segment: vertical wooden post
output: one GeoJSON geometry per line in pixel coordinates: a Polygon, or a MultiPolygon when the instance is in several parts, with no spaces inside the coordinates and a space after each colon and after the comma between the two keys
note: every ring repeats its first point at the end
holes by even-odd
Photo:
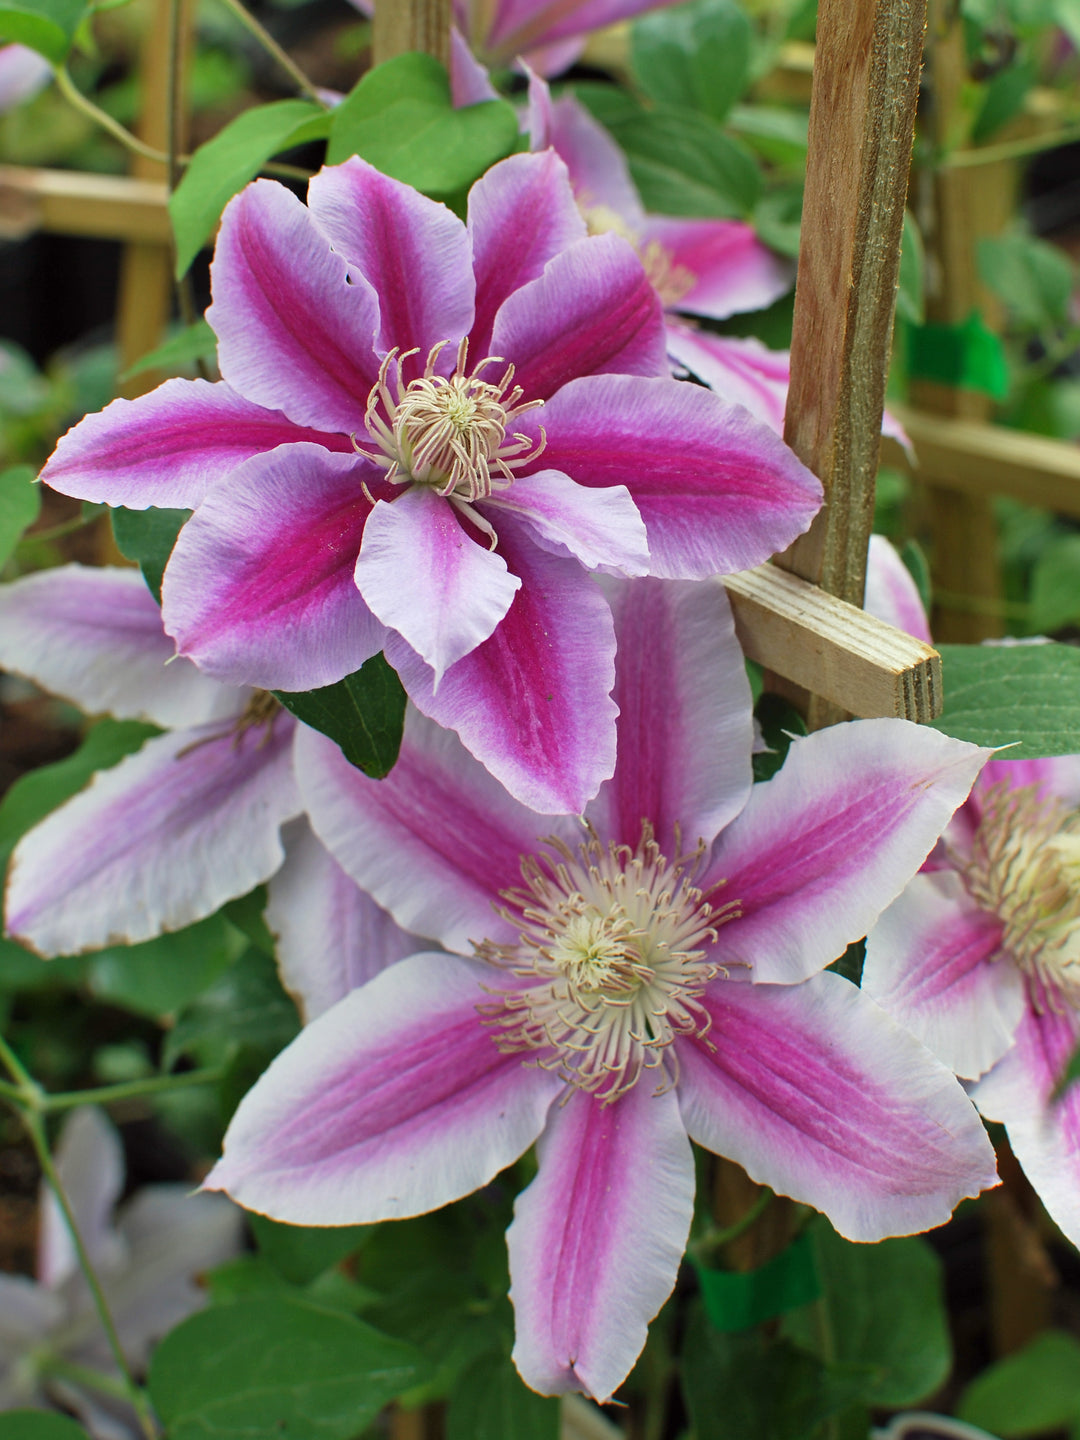
{"type": "MultiPolygon", "coordinates": [[[[795,308],[785,440],[824,483],[826,505],[807,532],[777,563],[850,603],[862,606],[886,378],[890,356],[900,249],[925,23],[925,0],[822,0],[811,104],[807,178],[795,308]]],[[[816,727],[838,717],[834,707],[804,696],[809,722],[816,727]]]]}
{"type": "Polygon", "coordinates": [[[378,64],[398,54],[413,51],[422,51],[432,55],[448,67],[450,59],[450,0],[377,0],[374,21],[373,42],[374,62],[378,64]]]}
{"type": "MultiPolygon", "coordinates": [[[[121,264],[117,322],[117,338],[121,373],[160,343],[173,306],[172,245],[135,240],[125,246],[121,264]]],[[[166,149],[171,126],[178,150],[183,144],[183,106],[178,104],[175,118],[169,114],[172,25],[172,0],[153,0],[153,16],[144,42],[140,70],[142,109],[139,127],[140,138],[157,149],[166,149]]],[[[154,372],[146,372],[121,385],[121,393],[130,399],[155,387],[164,377],[154,372]]],[[[165,180],[165,166],[139,155],[133,158],[132,173],[139,178],[165,180]]],[[[181,0],[180,43],[186,48],[190,34],[190,0],[181,0]]],[[[180,57],[181,74],[184,70],[184,56],[180,57]]]]}
{"type": "MultiPolygon", "coordinates": [[[[1001,232],[1010,217],[1016,190],[1016,166],[1007,162],[984,167],[945,169],[918,178],[918,219],[927,245],[927,319],[946,325],[961,325],[977,308],[987,315],[989,297],[977,281],[976,249],[979,238],[1001,232]]],[[[934,584],[946,593],[969,598],[974,609],[952,608],[946,601],[935,606],[934,633],[942,641],[973,643],[1002,632],[1001,621],[992,612],[1001,595],[996,528],[990,500],[935,485],[933,472],[925,474],[924,506],[934,584]]],[[[950,147],[967,72],[962,17],[943,0],[932,0],[927,61],[927,85],[920,123],[935,152],[950,147]]],[[[970,420],[987,420],[993,404],[986,394],[916,379],[911,386],[911,400],[919,409],[970,420]]]]}

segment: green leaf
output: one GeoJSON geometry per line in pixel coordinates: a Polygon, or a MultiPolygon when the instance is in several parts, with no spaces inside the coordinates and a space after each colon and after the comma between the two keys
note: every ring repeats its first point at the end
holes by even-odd
{"type": "Polygon", "coordinates": [[[309,100],[291,99],[252,108],[242,113],[196,151],[169,203],[177,250],[176,277],[181,278],[212,233],[227,202],[244,187],[273,155],[313,140],[325,138],[330,132],[331,113],[309,100]]]}
{"type": "Polygon", "coordinates": [[[150,1017],[168,1015],[188,1004],[217,980],[246,947],[243,938],[220,913],[179,931],[164,934],[137,945],[109,947],[89,957],[86,972],[90,989],[97,998],[150,1017]]]}
{"type": "Polygon", "coordinates": [[[507,1355],[497,1353],[480,1356],[461,1373],[450,1396],[446,1424],[447,1440],[520,1440],[558,1440],[560,1432],[560,1405],[557,1398],[541,1396],[525,1386],[507,1355]]]}
{"type": "Polygon", "coordinates": [[[259,885],[245,895],[228,902],[223,908],[222,912],[229,922],[245,935],[250,943],[265,954],[273,957],[276,952],[274,937],[269,930],[265,918],[265,909],[268,897],[266,885],[259,885]]]}
{"type": "Polygon", "coordinates": [[[801,1236],[760,1267],[750,1271],[730,1271],[713,1268],[694,1261],[705,1310],[711,1325],[722,1331],[746,1330],[813,1300],[821,1293],[813,1249],[808,1237],[801,1236]]]}
{"type": "Polygon", "coordinates": [[[958,1417],[1002,1437],[1027,1436],[1062,1429],[1080,1420],[1080,1343],[1070,1334],[1048,1329],[1020,1351],[1001,1360],[979,1375],[963,1392],[958,1409],[958,1417]]]}
{"type": "Polygon", "coordinates": [[[754,104],[735,106],[727,117],[728,128],[744,137],[748,144],[765,159],[775,164],[792,166],[805,165],[808,142],[808,117],[806,112],[754,104]]]}
{"type": "Polygon", "coordinates": [[[836,1234],[826,1220],[817,1220],[810,1229],[823,1291],[820,1304],[786,1316],[783,1332],[798,1345],[828,1361],[865,1369],[867,1377],[859,1396],[867,1405],[893,1408],[914,1404],[938,1388],[949,1375],[952,1357],[940,1261],[926,1241],[916,1238],[889,1239],[876,1244],[852,1244],[836,1234]]]}
{"type": "Polygon", "coordinates": [[[71,1419],[55,1413],[29,1409],[21,1409],[0,1413],[0,1440],[87,1440],[87,1433],[71,1419]]]}
{"type": "Polygon", "coordinates": [[[152,351],[145,355],[120,376],[120,380],[125,381],[149,370],[160,370],[177,376],[200,360],[214,360],[216,356],[216,337],[210,325],[203,317],[192,324],[182,329],[152,351]]]}
{"type": "Polygon", "coordinates": [[[925,259],[922,239],[917,225],[910,211],[905,210],[896,307],[897,315],[915,325],[922,325],[925,321],[924,290],[924,277],[925,259]]]}
{"type": "Polygon", "coordinates": [[[985,746],[1013,746],[1000,758],[1025,759],[1076,753],[1080,748],[1080,650],[1060,643],[1003,645],[941,645],[945,698],[944,713],[931,724],[945,733],[985,746]]]}
{"type": "Polygon", "coordinates": [[[1039,556],[1032,575],[1030,599],[1031,607],[1030,623],[1033,629],[1042,634],[1049,634],[1080,618],[1080,534],[1067,534],[1053,538],[1039,556]]]}
{"type": "Polygon", "coordinates": [[[1016,233],[997,237],[985,237],[977,243],[977,263],[979,275],[985,285],[1001,299],[1016,322],[1023,326],[1041,330],[1065,322],[1075,281],[1074,269],[1067,256],[1058,248],[1024,234],[1016,233]]]}
{"type": "Polygon", "coordinates": [[[819,1360],[782,1339],[771,1341],[759,1330],[727,1334],[711,1328],[700,1311],[691,1320],[683,1351],[683,1388],[697,1440],[811,1440],[822,1422],[856,1402],[865,1377],[838,1369],[826,1369],[819,1360]]]}
{"type": "Polygon", "coordinates": [[[369,660],[357,671],[335,684],[306,692],[274,692],[283,705],[302,721],[335,741],[352,764],[373,778],[383,778],[395,764],[400,747],[406,698],[398,676],[380,653],[369,660]]]}
{"type": "Polygon", "coordinates": [[[23,533],[38,517],[40,510],[41,492],[34,469],[28,465],[19,465],[0,471],[0,567],[10,558],[23,533]]]}
{"type": "Polygon", "coordinates": [[[1037,77],[1037,66],[1031,59],[1021,63],[1012,65],[996,74],[986,85],[983,103],[973,125],[971,138],[975,145],[984,144],[1004,125],[1021,111],[1025,100],[1037,77]]]}
{"type": "Polygon", "coordinates": [[[612,134],[627,156],[629,167],[645,208],[656,213],[717,218],[747,217],[756,205],[761,190],[761,174],[753,155],[741,142],[728,135],[710,118],[690,111],[661,108],[611,125],[612,134]]]}
{"type": "Polygon", "coordinates": [[[256,1052],[262,1069],[294,1037],[300,1028],[295,1006],[282,989],[273,960],[252,947],[224,972],[220,979],[185,1008],[166,1038],[162,1061],[168,1069],[183,1055],[192,1055],[205,1065],[225,1064],[247,1046],[256,1052]]]}
{"type": "Polygon", "coordinates": [[[23,44],[39,52],[55,65],[63,64],[77,30],[89,7],[85,0],[0,0],[0,41],[11,41],[23,44]]]}
{"type": "Polygon", "coordinates": [[[78,750],[64,760],[39,768],[15,781],[0,803],[0,874],[5,869],[13,849],[23,834],[86,785],[96,771],[111,768],[125,756],[139,749],[146,740],[159,733],[158,728],[138,722],[104,719],[92,727],[78,750]]]}
{"type": "Polygon", "coordinates": [[[274,1436],[284,1440],[353,1440],[388,1402],[422,1378],[424,1359],[411,1347],[384,1335],[358,1320],[269,1292],[256,1299],[210,1309],[193,1316],[167,1335],[153,1354],[149,1378],[149,1392],[172,1440],[249,1440],[253,1436],[274,1436]]]}
{"type": "Polygon", "coordinates": [[[800,240],[803,191],[801,184],[793,183],[773,188],[761,198],[754,213],[753,222],[759,238],[779,253],[794,259],[798,259],[800,240]]]}
{"type": "Polygon", "coordinates": [[[370,70],[334,112],[326,162],[336,165],[357,154],[385,173],[435,197],[445,198],[460,193],[495,163],[518,148],[518,121],[512,106],[504,101],[490,101],[454,109],[446,70],[434,57],[416,51],[397,56],[370,70]]]}
{"type": "Polygon", "coordinates": [[[308,1227],[280,1223],[253,1212],[248,1218],[261,1255],[285,1280],[298,1285],[307,1284],[360,1247],[373,1231],[370,1226],[308,1227]]]}
{"type": "Polygon", "coordinates": [[[111,513],[112,527],[117,546],[125,557],[139,565],[148,586],[160,605],[163,573],[180,530],[190,515],[190,511],[182,509],[149,508],[141,511],[115,507],[111,513]]]}
{"type": "Polygon", "coordinates": [[[753,775],[756,782],[770,780],[782,766],[793,736],[801,736],[807,733],[805,720],[798,710],[789,702],[772,693],[766,693],[761,695],[755,707],[755,716],[761,728],[763,740],[768,749],[753,755],[753,775]]]}
{"type": "Polygon", "coordinates": [[[634,75],[645,92],[656,102],[699,111],[721,122],[744,91],[750,78],[751,23],[735,0],[696,0],[692,3],[667,8],[639,19],[631,30],[631,62],[634,75]]]}
{"type": "Polygon", "coordinates": [[[1066,33],[1074,46],[1080,47],[1080,0],[1054,0],[1052,7],[1052,12],[1054,20],[1066,33]]]}

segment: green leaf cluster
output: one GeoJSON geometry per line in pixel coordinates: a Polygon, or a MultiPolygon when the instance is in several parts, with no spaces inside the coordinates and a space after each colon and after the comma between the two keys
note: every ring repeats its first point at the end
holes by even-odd
{"type": "Polygon", "coordinates": [[[81,23],[89,8],[87,0],[0,0],[0,40],[20,43],[42,54],[56,66],[63,63],[81,23]]]}
{"type": "Polygon", "coordinates": [[[932,724],[947,734],[984,746],[1010,746],[1001,758],[1022,759],[1080,753],[1080,650],[1061,644],[940,645],[945,693],[944,712],[932,724]]]}

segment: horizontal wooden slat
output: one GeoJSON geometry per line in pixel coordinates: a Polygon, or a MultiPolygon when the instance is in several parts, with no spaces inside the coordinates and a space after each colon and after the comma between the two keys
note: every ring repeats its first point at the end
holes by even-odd
{"type": "Polygon", "coordinates": [[[908,469],[914,477],[939,487],[979,496],[1007,495],[1036,506],[1080,518],[1080,446],[983,422],[957,419],[890,405],[890,409],[903,424],[914,446],[917,462],[915,466],[896,444],[890,444],[885,456],[889,464],[908,469]]]}
{"type": "Polygon", "coordinates": [[[735,616],[736,631],[746,654],[772,672],[859,717],[898,717],[926,723],[941,713],[943,699],[940,657],[931,647],[774,565],[766,565],[723,579],[735,616]]]}
{"type": "Polygon", "coordinates": [[[129,177],[0,165],[0,237],[18,239],[37,230],[127,241],[148,241],[167,245],[172,242],[165,183],[129,177]]]}

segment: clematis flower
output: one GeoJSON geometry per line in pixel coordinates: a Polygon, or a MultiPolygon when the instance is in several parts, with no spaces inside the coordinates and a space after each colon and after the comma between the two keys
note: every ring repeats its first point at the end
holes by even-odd
{"type": "Polygon", "coordinates": [[[550,153],[509,157],[472,187],[467,227],[449,211],[356,158],[313,177],[307,208],[276,182],[257,181],[228,206],[211,274],[222,383],[173,380],[140,401],[117,401],[64,436],[43,477],[62,492],[124,506],[195,506],[165,570],[165,629],[204,672],[224,682],[298,691],[335,683],[383,648],[416,705],[462,741],[519,798],[541,812],[580,811],[614,767],[613,634],[605,600],[586,570],[695,579],[757,564],[805,529],[820,503],[821,485],[763,425],[704,390],[669,378],[657,298],[632,247],[619,236],[587,237],[561,160],[550,153]]]}
{"type": "Polygon", "coordinates": [[[31,99],[47,85],[53,72],[50,62],[35,51],[19,44],[0,45],[0,115],[31,99]]]}
{"type": "Polygon", "coordinates": [[[322,904],[319,924],[284,933],[281,960],[287,977],[295,956],[337,951],[338,929],[381,923],[371,905],[308,833],[292,768],[297,722],[267,693],[221,685],[175,657],[162,628],[160,611],[138,571],[69,566],[32,575],[0,588],[0,664],[95,714],[148,721],[167,731],[109,769],[25,835],[14,852],[6,894],[6,931],[44,955],[67,954],[120,942],[135,943],[206,917],[226,902],[271,879],[271,907],[295,891],[297,871],[322,904]]]}
{"type": "Polygon", "coordinates": [[[605,1401],[625,1378],[675,1280],[693,1212],[694,1166],[689,1139],[742,1164],[754,1179],[825,1211],[844,1236],[867,1241],[943,1223],[959,1199],[995,1182],[990,1144],[953,1075],[854,986],[823,968],[864,932],[918,867],[984,761],[985,751],[900,721],[854,721],[796,743],[777,778],[752,788],[750,692],[721,584],[644,581],[609,586],[619,637],[619,766],[585,816],[545,818],[512,801],[448,734],[410,711],[401,760],[384,782],[369,783],[317,734],[302,737],[297,769],[314,828],[345,869],[407,929],[437,936],[452,954],[413,954],[326,1010],[283,1052],[240,1105],[209,1183],[250,1208],[296,1224],[335,1225],[417,1215],[482,1187],[538,1139],[539,1175],[519,1197],[508,1238],[517,1334],[514,1360],[527,1383],[545,1393],[582,1389],[605,1401]]]}
{"type": "MultiPolygon", "coordinates": [[[[124,1157],[116,1131],[99,1110],[86,1106],[71,1113],[63,1125],[56,1151],[57,1167],[89,1257],[101,1281],[127,1362],[137,1371],[145,1367],[151,1345],[205,1303],[206,1295],[196,1282],[200,1272],[225,1261],[241,1249],[243,1217],[238,1209],[216,1197],[193,1195],[185,1184],[145,1185],[113,1215],[124,1186],[124,1157]]],[[[0,1410],[50,1404],[74,1410],[96,1440],[129,1440],[142,1434],[133,1411],[123,1402],[97,1392],[71,1376],[70,1365],[101,1373],[107,1384],[119,1377],[60,1209],[50,1189],[42,1188],[36,1279],[0,1273],[0,1410]]]]}
{"type": "MultiPolygon", "coordinates": [[[[969,1083],[969,1093],[985,1119],[1003,1123],[1016,1157],[1054,1220],[1074,1244],[1080,1244],[1080,1093],[1073,1088],[1056,1100],[1055,1089],[1080,1039],[1080,755],[1026,761],[996,759],[987,765],[932,856],[868,937],[863,988],[969,1083]]],[[[902,561],[880,545],[868,573],[868,606],[874,576],[876,613],[922,638],[930,638],[921,602],[903,594],[902,561]]]]}

